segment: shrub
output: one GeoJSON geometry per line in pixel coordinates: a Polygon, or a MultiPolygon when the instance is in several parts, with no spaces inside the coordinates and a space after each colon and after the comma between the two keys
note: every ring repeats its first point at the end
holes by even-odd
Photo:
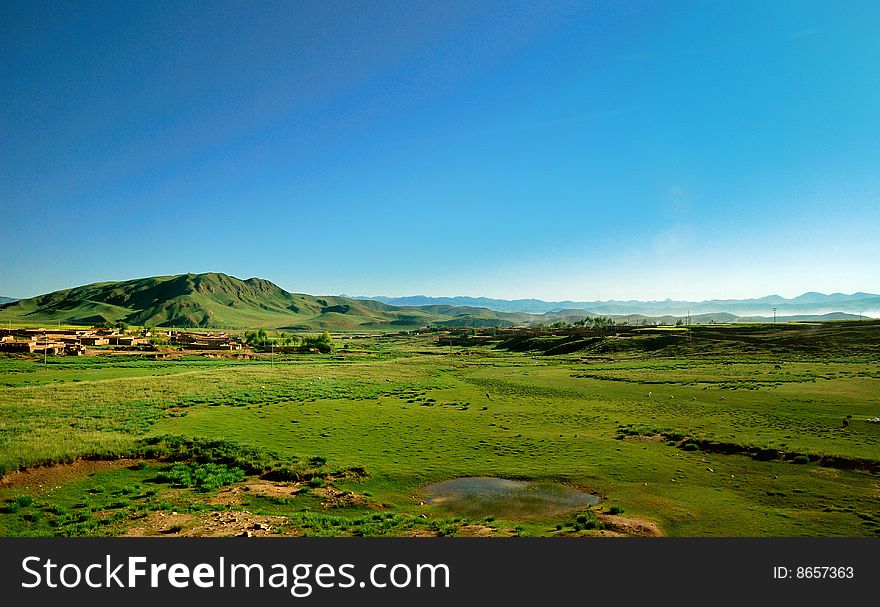
{"type": "Polygon", "coordinates": [[[315,488],[322,487],[324,484],[324,479],[320,477],[312,477],[308,482],[309,487],[315,488]]]}
{"type": "Polygon", "coordinates": [[[686,451],[695,451],[699,450],[699,445],[695,443],[691,442],[690,442],[683,444],[682,449],[686,451]]]}
{"type": "Polygon", "coordinates": [[[14,503],[21,507],[27,507],[33,504],[33,498],[28,495],[21,495],[14,498],[14,503]]]}
{"type": "Polygon", "coordinates": [[[798,455],[793,458],[793,463],[798,464],[807,464],[811,461],[807,455],[798,455]]]}
{"type": "Polygon", "coordinates": [[[623,508],[616,505],[612,505],[609,509],[609,514],[616,515],[621,514],[625,511],[624,510],[623,508]]]}
{"type": "Polygon", "coordinates": [[[308,464],[313,467],[321,467],[327,463],[327,458],[320,456],[314,456],[309,458],[308,464]]]}
{"type": "Polygon", "coordinates": [[[586,511],[577,515],[574,523],[569,523],[567,524],[573,526],[574,530],[577,531],[601,528],[598,520],[592,511],[586,511]]]}
{"type": "Polygon", "coordinates": [[[200,491],[211,491],[223,486],[238,482],[244,478],[244,473],[242,469],[237,467],[229,467],[224,464],[205,463],[205,464],[179,462],[175,464],[168,470],[158,476],[159,481],[168,482],[179,487],[195,488],[200,491]]]}
{"type": "Polygon", "coordinates": [[[146,457],[166,457],[172,460],[194,460],[200,463],[224,464],[240,468],[247,473],[260,474],[289,466],[291,460],[282,458],[274,452],[239,444],[229,441],[187,437],[176,435],[163,435],[142,440],[139,445],[140,450],[146,457]]]}

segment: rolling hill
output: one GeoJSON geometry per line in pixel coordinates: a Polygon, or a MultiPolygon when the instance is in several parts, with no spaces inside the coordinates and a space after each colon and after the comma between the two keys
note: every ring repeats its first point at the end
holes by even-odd
{"type": "MultiPolygon", "coordinates": [[[[432,325],[442,327],[487,327],[576,321],[589,316],[608,315],[620,323],[639,324],[643,322],[673,324],[684,314],[631,312],[617,314],[579,307],[559,308],[540,314],[494,310],[483,306],[437,303],[425,305],[395,305],[383,302],[339,296],[317,296],[288,292],[270,281],[259,278],[239,279],[220,272],[143,278],[116,282],[101,282],[0,304],[0,321],[33,325],[46,324],[91,325],[122,322],[130,325],[145,326],[221,328],[281,328],[295,330],[378,330],[409,329],[432,325]]],[[[690,317],[693,324],[738,322],[748,318],[724,311],[698,313],[693,311],[690,317]]],[[[821,316],[799,313],[784,316],[780,305],[778,321],[854,319],[859,316],[838,311],[821,316]]],[[[822,298],[835,297],[809,293],[800,298],[809,306],[821,299],[823,305],[831,305],[822,298]]],[[[773,317],[757,316],[747,320],[767,322],[773,317]]],[[[836,306],[850,303],[851,296],[843,296],[836,306]]],[[[864,304],[876,296],[862,294],[864,304]]],[[[735,308],[736,299],[726,304],[735,308]]],[[[647,306],[650,302],[636,302],[647,306]]]]}
{"type": "Polygon", "coordinates": [[[243,280],[220,273],[206,273],[154,277],[115,282],[102,282],[64,290],[0,305],[0,321],[33,324],[55,324],[90,325],[122,321],[130,325],[219,328],[271,327],[297,329],[340,329],[349,328],[418,327],[432,323],[475,324],[482,326],[503,326],[521,322],[529,315],[497,313],[487,309],[440,306],[421,308],[392,306],[381,302],[329,296],[323,297],[288,292],[267,280],[256,278],[243,280]]]}

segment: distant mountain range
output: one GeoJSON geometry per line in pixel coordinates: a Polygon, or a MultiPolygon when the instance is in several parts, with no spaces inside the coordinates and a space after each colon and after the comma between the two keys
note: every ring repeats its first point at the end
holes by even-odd
{"type": "Polygon", "coordinates": [[[410,329],[429,325],[482,327],[571,322],[590,316],[607,315],[619,322],[640,323],[644,321],[671,324],[689,312],[693,323],[772,320],[772,307],[777,307],[777,321],[857,319],[854,310],[866,315],[880,315],[880,296],[862,293],[852,295],[808,293],[791,300],[775,296],[752,300],[716,300],[708,302],[617,302],[544,302],[540,300],[505,300],[463,297],[445,298],[415,297],[370,299],[341,296],[318,296],[288,292],[268,280],[257,278],[242,280],[219,272],[155,277],[115,282],[103,282],[62,290],[31,298],[0,303],[0,321],[35,325],[56,323],[86,325],[123,322],[140,326],[231,328],[265,327],[298,330],[399,328],[410,329]]]}
{"type": "Polygon", "coordinates": [[[450,305],[483,307],[497,311],[539,314],[578,311],[581,315],[585,312],[594,315],[618,315],[675,316],[727,313],[745,318],[762,316],[772,318],[775,306],[777,316],[791,316],[820,315],[839,312],[844,312],[856,315],[880,316],[880,295],[860,292],[851,294],[835,293],[828,295],[816,292],[809,292],[790,299],[775,295],[752,299],[707,300],[702,302],[667,300],[660,301],[616,300],[594,301],[559,301],[551,302],[535,299],[504,300],[481,297],[430,297],[421,295],[401,297],[368,297],[356,296],[355,299],[368,299],[399,306],[450,305]]]}
{"type": "Polygon", "coordinates": [[[17,301],[17,298],[12,298],[8,297],[0,296],[0,304],[2,304],[17,301]]]}

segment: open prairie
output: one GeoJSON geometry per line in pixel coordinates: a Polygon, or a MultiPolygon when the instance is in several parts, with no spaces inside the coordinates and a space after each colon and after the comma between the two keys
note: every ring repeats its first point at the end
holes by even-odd
{"type": "Polygon", "coordinates": [[[880,424],[871,421],[880,414],[880,322],[865,321],[814,324],[711,326],[587,337],[548,331],[510,338],[469,331],[442,341],[436,333],[334,337],[339,347],[333,354],[258,354],[248,359],[195,355],[156,361],[130,355],[42,358],[10,355],[0,359],[0,505],[0,532],[4,535],[269,535],[522,535],[851,536],[880,535],[880,424]],[[480,493],[481,508],[430,485],[465,476],[527,481],[502,494],[480,493]]]}

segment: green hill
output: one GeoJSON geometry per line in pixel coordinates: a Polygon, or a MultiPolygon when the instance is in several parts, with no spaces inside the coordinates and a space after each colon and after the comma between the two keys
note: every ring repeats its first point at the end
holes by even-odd
{"type": "MultiPolygon", "coordinates": [[[[409,329],[432,325],[440,327],[506,327],[529,324],[549,324],[559,321],[570,323],[598,314],[588,310],[565,309],[538,314],[498,311],[483,307],[442,304],[415,306],[397,306],[378,301],[336,296],[317,296],[288,292],[268,280],[257,278],[243,280],[221,273],[204,273],[145,278],[116,282],[102,282],[58,291],[35,297],[0,304],[0,321],[32,325],[92,325],[122,321],[130,325],[148,326],[220,328],[281,328],[295,330],[392,330],[409,329]]],[[[654,317],[633,314],[611,316],[616,322],[628,324],[655,323],[675,324],[679,317],[669,315],[654,317]]],[[[690,316],[693,323],[736,322],[744,319],[728,313],[709,313],[690,316]]],[[[822,320],[853,318],[857,316],[837,313],[821,316],[780,317],[779,320],[822,320]]]]}
{"type": "Polygon", "coordinates": [[[115,282],[95,283],[0,305],[0,322],[89,325],[122,321],[130,325],[219,328],[224,327],[281,327],[298,329],[393,328],[416,327],[434,323],[464,324],[478,320],[480,325],[508,325],[528,315],[499,313],[485,309],[433,305],[429,309],[393,306],[376,301],[327,296],[323,297],[288,292],[269,281],[258,278],[243,280],[220,273],[206,273],[154,277],[115,282]]]}

